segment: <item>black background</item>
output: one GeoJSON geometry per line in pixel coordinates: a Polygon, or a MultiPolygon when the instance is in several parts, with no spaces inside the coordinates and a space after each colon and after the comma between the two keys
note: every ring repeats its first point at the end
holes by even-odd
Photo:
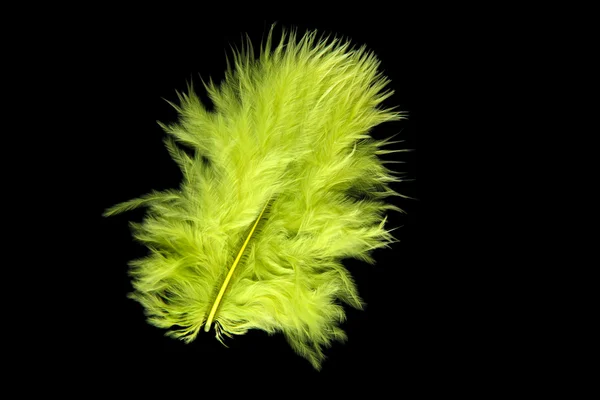
{"type": "MultiPolygon", "coordinates": [[[[400,15],[356,16],[352,18],[250,17],[235,19],[207,15],[192,17],[182,12],[173,17],[151,18],[102,14],[76,20],[64,32],[47,39],[50,64],[66,55],[68,59],[46,83],[69,101],[62,110],[77,123],[67,129],[74,134],[68,145],[78,147],[77,156],[61,158],[67,193],[80,200],[69,212],[76,220],[70,244],[75,250],[65,289],[61,293],[62,307],[70,307],[69,330],[56,323],[49,331],[61,340],[60,345],[52,346],[52,354],[60,356],[79,378],[111,383],[122,378],[140,385],[164,378],[165,372],[196,377],[204,382],[229,374],[282,377],[308,383],[326,381],[335,384],[364,384],[375,387],[403,386],[417,389],[426,383],[439,360],[435,352],[443,336],[438,330],[436,306],[432,305],[432,278],[437,266],[421,262],[425,251],[418,230],[419,207],[423,200],[417,164],[419,153],[419,125],[423,118],[419,101],[426,96],[423,33],[410,11],[400,15]],[[376,266],[350,260],[344,262],[357,281],[359,292],[368,306],[363,312],[347,308],[347,321],[343,326],[350,339],[325,351],[328,357],[321,372],[315,372],[308,362],[294,353],[281,334],[270,336],[257,330],[227,341],[228,349],[202,331],[191,345],[164,336],[164,332],[146,323],[141,306],[125,297],[132,289],[127,273],[127,262],[145,254],[146,250],[132,240],[127,222],[143,218],[143,209],[107,219],[100,216],[107,207],[151,191],[177,187],[182,176],[162,145],[164,134],[155,121],[174,122],[177,112],[164,100],[176,101],[175,90],[184,91],[189,80],[199,83],[199,76],[221,80],[231,45],[239,45],[246,32],[256,46],[274,22],[280,27],[297,27],[299,32],[311,29],[341,35],[374,51],[382,62],[381,69],[389,77],[395,94],[385,103],[408,113],[408,119],[375,127],[371,135],[380,139],[398,133],[396,149],[415,149],[383,158],[405,162],[391,167],[404,172],[409,181],[392,186],[398,192],[417,199],[392,199],[406,214],[390,214],[388,226],[399,227],[394,234],[401,242],[375,252],[376,266]]],[[[195,87],[203,100],[207,101],[200,84],[195,87]]]]}

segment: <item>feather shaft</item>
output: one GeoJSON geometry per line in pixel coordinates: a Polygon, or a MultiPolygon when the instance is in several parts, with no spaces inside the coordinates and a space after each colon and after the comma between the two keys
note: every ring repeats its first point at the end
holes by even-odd
{"type": "Polygon", "coordinates": [[[261,212],[257,218],[255,222],[231,267],[216,298],[214,303],[211,309],[209,316],[205,325],[205,332],[209,332],[210,328],[218,307],[221,301],[225,291],[238,264],[247,246],[255,231],[257,226],[263,215],[270,201],[267,201],[261,212]]]}

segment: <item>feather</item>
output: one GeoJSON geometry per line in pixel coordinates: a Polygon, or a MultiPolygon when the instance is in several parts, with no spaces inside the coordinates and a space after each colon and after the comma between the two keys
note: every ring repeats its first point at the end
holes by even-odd
{"type": "Polygon", "coordinates": [[[273,28],[256,58],[249,43],[234,55],[221,84],[203,82],[215,109],[209,112],[191,88],[179,97],[177,124],[160,124],[169,136],[164,143],[184,175],[180,188],[152,193],[107,209],[105,217],[143,206],[148,208],[143,222],[130,224],[135,238],[149,248],[149,255],[129,263],[134,291],[129,296],[143,305],[149,323],[168,330],[168,335],[191,343],[203,327],[207,333],[214,324],[217,338],[244,334],[250,329],[283,333],[293,349],[319,370],[325,357],[323,349],[347,337],[339,325],[346,319],[343,303],[362,310],[363,305],[354,280],[341,261],[350,257],[373,263],[372,250],[390,245],[395,240],[386,226],[386,211],[401,210],[385,201],[388,196],[399,196],[389,185],[400,180],[377,156],[391,152],[383,148],[390,140],[374,140],[368,133],[378,124],[403,118],[403,113],[382,107],[382,102],[394,92],[385,89],[389,80],[378,71],[379,62],[374,54],[338,38],[320,37],[313,30],[300,37],[293,31],[282,33],[278,45],[273,42],[273,28]],[[181,144],[193,150],[193,154],[181,150],[181,144]]]}

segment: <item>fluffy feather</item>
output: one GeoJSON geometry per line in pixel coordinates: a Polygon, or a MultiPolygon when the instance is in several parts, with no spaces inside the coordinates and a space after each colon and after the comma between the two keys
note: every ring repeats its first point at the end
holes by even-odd
{"type": "Polygon", "coordinates": [[[149,207],[143,223],[132,223],[134,237],[149,248],[149,256],[130,262],[135,291],[130,296],[144,306],[150,324],[169,329],[168,335],[191,342],[203,326],[208,332],[214,320],[217,337],[244,334],[250,329],[261,329],[269,333],[282,332],[295,351],[320,369],[324,357],[323,348],[347,337],[339,325],[345,318],[342,302],[360,309],[363,305],[353,280],[340,261],[351,256],[372,263],[370,252],[395,240],[385,225],[385,211],[398,209],[384,200],[394,194],[388,183],[401,180],[383,165],[377,155],[390,152],[381,148],[390,140],[374,141],[367,132],[380,123],[401,119],[403,114],[381,107],[381,102],[393,93],[385,90],[388,80],[378,72],[378,59],[364,48],[353,48],[348,41],[318,37],[315,31],[298,38],[294,32],[283,33],[279,44],[272,44],[272,30],[256,58],[249,44],[235,55],[222,84],[204,84],[215,109],[208,112],[190,87],[187,94],[178,94],[180,120],[174,125],[161,125],[169,135],[166,146],[185,177],[179,189],[152,193],[110,208],[104,215],[112,215],[141,206],[149,207]],[[180,148],[178,142],[194,150],[192,156],[180,148]]]}

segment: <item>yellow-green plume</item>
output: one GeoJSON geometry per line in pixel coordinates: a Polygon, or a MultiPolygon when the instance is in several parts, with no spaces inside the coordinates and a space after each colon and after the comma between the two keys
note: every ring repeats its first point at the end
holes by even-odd
{"type": "Polygon", "coordinates": [[[272,31],[256,57],[249,44],[235,54],[222,84],[204,84],[215,110],[207,111],[191,88],[178,99],[179,122],[165,126],[167,148],[183,172],[183,181],[178,189],[152,193],[107,209],[108,216],[144,205],[148,209],[143,222],[132,224],[135,238],[148,246],[149,256],[130,262],[135,291],[130,296],[144,306],[150,323],[169,330],[168,335],[192,342],[203,327],[207,331],[214,325],[217,337],[245,334],[250,328],[283,333],[295,351],[319,369],[324,358],[323,348],[346,337],[340,326],[345,317],[343,302],[357,308],[363,307],[354,282],[340,261],[352,257],[373,263],[370,252],[394,240],[385,225],[385,212],[397,208],[385,202],[386,197],[397,194],[387,185],[398,180],[377,156],[389,152],[381,147],[391,142],[371,139],[369,131],[380,123],[400,119],[402,114],[382,107],[382,101],[392,94],[385,89],[388,80],[380,73],[375,55],[338,38],[319,38],[314,31],[299,37],[293,32],[283,34],[275,44],[272,31]],[[193,149],[193,153],[182,151],[180,144],[193,149]]]}

